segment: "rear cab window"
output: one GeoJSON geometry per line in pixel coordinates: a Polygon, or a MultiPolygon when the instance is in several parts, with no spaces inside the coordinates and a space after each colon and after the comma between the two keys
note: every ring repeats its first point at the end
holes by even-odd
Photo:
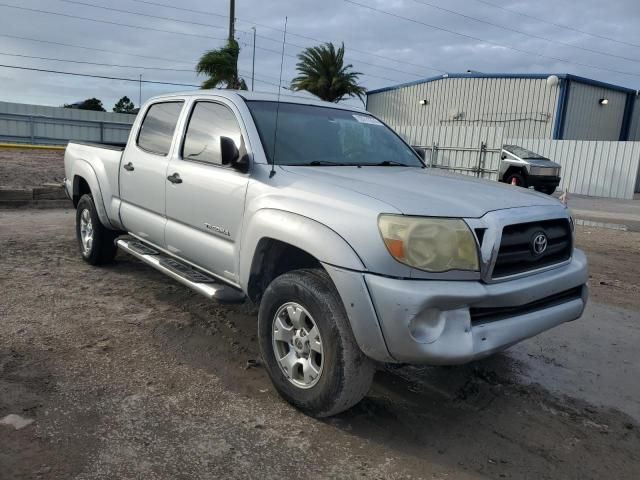
{"type": "Polygon", "coordinates": [[[156,103],[150,106],[141,125],[136,143],[141,149],[153,154],[165,156],[169,153],[176,127],[184,102],[185,101],[172,101],[156,103]]]}

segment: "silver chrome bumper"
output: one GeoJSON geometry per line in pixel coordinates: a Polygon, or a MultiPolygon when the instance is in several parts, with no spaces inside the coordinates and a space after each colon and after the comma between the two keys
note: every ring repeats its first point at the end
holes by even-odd
{"type": "Polygon", "coordinates": [[[529,276],[494,284],[470,281],[405,280],[328,268],[329,272],[341,294],[351,321],[355,337],[364,352],[376,360],[389,361],[390,356],[395,362],[441,365],[461,364],[489,355],[565,322],[577,319],[582,315],[588,296],[587,284],[588,277],[586,256],[576,249],[570,262],[560,267],[529,276]],[[552,302],[537,304],[535,308],[510,311],[477,321],[472,321],[472,309],[496,309],[522,306],[543,300],[573,289],[577,292],[572,296],[552,302]],[[364,279],[369,298],[348,298],[350,293],[358,290],[347,286],[359,284],[364,279]],[[370,336],[363,325],[366,321],[363,303],[373,306],[368,321],[369,331],[374,334],[379,331],[385,344],[380,346],[379,335],[370,336]],[[380,354],[384,349],[389,356],[380,354]],[[361,311],[356,313],[358,302],[361,311]]]}

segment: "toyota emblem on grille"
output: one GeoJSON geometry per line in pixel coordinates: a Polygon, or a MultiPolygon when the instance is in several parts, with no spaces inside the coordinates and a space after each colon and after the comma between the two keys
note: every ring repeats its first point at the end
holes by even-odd
{"type": "Polygon", "coordinates": [[[540,232],[534,236],[531,245],[532,250],[535,255],[539,255],[543,254],[546,250],[548,245],[548,239],[545,233],[540,232]]]}

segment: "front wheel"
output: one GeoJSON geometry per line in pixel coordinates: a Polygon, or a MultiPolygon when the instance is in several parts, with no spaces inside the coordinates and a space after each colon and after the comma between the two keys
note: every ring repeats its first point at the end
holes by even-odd
{"type": "Polygon", "coordinates": [[[117,252],[117,248],[114,243],[114,241],[118,233],[103,226],[98,216],[92,196],[88,194],[84,194],[80,199],[77,206],[76,215],[76,230],[77,238],[82,256],[85,261],[92,265],[97,265],[109,263],[113,260],[117,252]]]}
{"type": "Polygon", "coordinates": [[[267,371],[276,389],[283,398],[307,414],[317,417],[327,417],[346,410],[360,401],[369,390],[375,370],[373,362],[364,355],[356,343],[340,297],[326,272],[318,269],[294,270],[282,275],[274,280],[265,291],[259,309],[259,336],[262,355],[267,371]]]}

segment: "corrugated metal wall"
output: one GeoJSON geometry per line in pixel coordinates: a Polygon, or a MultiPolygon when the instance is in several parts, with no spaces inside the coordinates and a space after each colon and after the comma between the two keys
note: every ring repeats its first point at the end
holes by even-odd
{"type": "Polygon", "coordinates": [[[626,102],[627,94],[618,91],[571,81],[569,91],[565,121],[562,138],[566,140],[610,140],[615,141],[620,139],[620,135],[626,102]],[[599,100],[604,98],[608,99],[608,105],[599,105],[599,100]]]}
{"type": "Polygon", "coordinates": [[[516,144],[540,154],[562,165],[560,189],[577,194],[613,198],[632,199],[634,192],[640,188],[640,142],[560,140],[511,138],[507,136],[504,128],[480,127],[448,127],[398,126],[394,128],[411,145],[429,147],[426,160],[428,164],[433,161],[439,168],[446,168],[461,173],[473,175],[480,169],[482,177],[497,180],[496,172],[500,161],[500,150],[504,144],[516,144]],[[484,157],[480,156],[480,146],[484,142],[486,149],[484,157]],[[435,159],[429,156],[435,151],[435,159]]]}
{"type": "Polygon", "coordinates": [[[24,104],[0,102],[0,141],[24,143],[51,144],[65,144],[69,140],[78,140],[111,143],[126,143],[131,126],[135,119],[135,115],[121,114],[24,104]]]}
{"type": "Polygon", "coordinates": [[[508,136],[524,138],[551,138],[558,96],[559,86],[549,86],[545,79],[517,78],[446,78],[409,86],[368,95],[367,109],[391,125],[468,126],[502,127],[508,136]],[[425,98],[429,104],[423,106],[418,102],[425,98]]]}
{"type": "Polygon", "coordinates": [[[579,194],[593,196],[627,199],[632,199],[639,173],[640,161],[640,142],[597,141],[524,139],[507,139],[505,143],[518,145],[541,154],[562,165],[560,189],[579,194]]]}

